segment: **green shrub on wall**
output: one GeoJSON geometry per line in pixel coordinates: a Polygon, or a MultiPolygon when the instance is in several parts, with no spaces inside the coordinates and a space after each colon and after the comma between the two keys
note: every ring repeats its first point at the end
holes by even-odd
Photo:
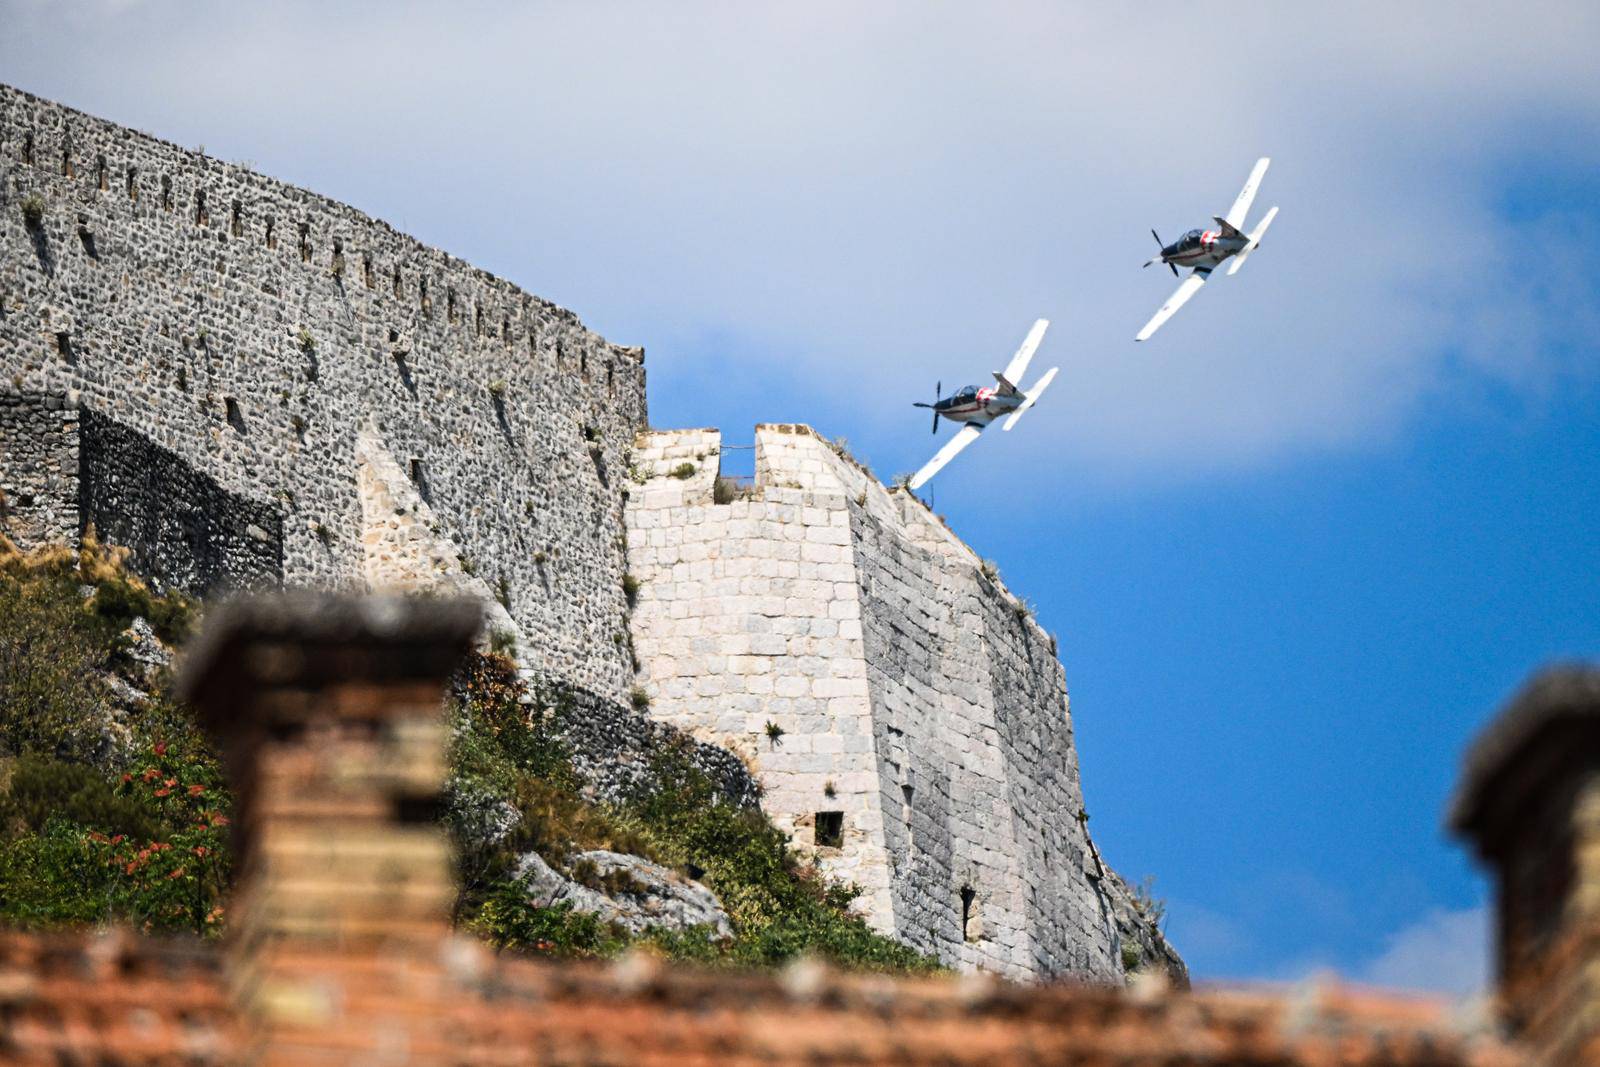
{"type": "Polygon", "coordinates": [[[533,850],[559,869],[568,854],[594,849],[630,852],[700,879],[718,895],[736,932],[731,940],[718,943],[708,930],[656,931],[639,939],[672,958],[746,966],[771,966],[808,952],[843,965],[886,970],[930,970],[937,963],[874,931],[848,910],[858,890],[829,882],[789,851],[786,837],[758,811],[729,804],[683,750],[667,746],[652,754],[648,786],[612,806],[588,802],[559,740],[560,691],[552,688],[531,703],[509,662],[475,654],[459,672],[454,688],[451,813],[464,870],[459,919],[498,946],[566,956],[611,955],[634,942],[623,933],[561,906],[542,908],[512,876],[517,856],[533,850]],[[517,812],[517,823],[503,838],[488,844],[472,832],[481,824],[470,814],[490,795],[517,812]]]}

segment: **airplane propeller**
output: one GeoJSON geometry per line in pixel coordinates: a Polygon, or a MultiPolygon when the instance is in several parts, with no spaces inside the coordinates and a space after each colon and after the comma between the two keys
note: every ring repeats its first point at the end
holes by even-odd
{"type": "Polygon", "coordinates": [[[933,408],[933,415],[932,432],[937,435],[937,427],[939,419],[939,412],[936,405],[942,396],[942,381],[936,383],[936,400],[934,405],[919,402],[915,402],[913,406],[928,408],[933,408]]]}
{"type": "MultiPolygon", "coordinates": [[[[1157,243],[1159,248],[1164,249],[1164,244],[1156,232],[1152,227],[1151,232],[1157,243]]],[[[1167,261],[1166,264],[1171,270],[1175,277],[1179,277],[1179,273],[1174,265],[1167,261]]],[[[1159,255],[1144,263],[1143,266],[1147,267],[1153,263],[1161,260],[1161,256],[1159,255]]]]}

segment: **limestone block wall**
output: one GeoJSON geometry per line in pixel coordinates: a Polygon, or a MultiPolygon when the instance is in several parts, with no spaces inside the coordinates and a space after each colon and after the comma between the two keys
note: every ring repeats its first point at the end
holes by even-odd
{"type": "MultiPolygon", "coordinates": [[[[640,583],[631,629],[653,716],[742,755],[762,783],[766,813],[830,874],[852,881],[864,891],[858,903],[875,927],[893,932],[895,920],[859,613],[859,597],[849,551],[849,518],[843,486],[818,474],[806,488],[767,485],[758,477],[758,493],[720,505],[712,499],[720,437],[714,430],[642,434],[635,445],[636,464],[648,481],[630,497],[627,514],[630,569],[640,583]],[[836,839],[816,822],[821,811],[841,815],[836,839]],[[667,473],[698,455],[707,457],[687,479],[667,473]]],[[[766,436],[757,443],[758,466],[764,460],[766,436]]]]}
{"type": "MultiPolygon", "coordinates": [[[[642,351],[608,344],[570,313],[343,204],[0,85],[0,377],[20,394],[77,394],[84,409],[137,433],[233,495],[270,502],[281,516],[284,581],[335,587],[365,585],[368,556],[358,474],[357,438],[368,429],[432,507],[439,539],[504,602],[527,641],[535,670],[615,697],[626,691],[632,672],[624,630],[622,510],[630,441],[646,415],[642,351]]],[[[0,481],[50,479],[32,453],[20,471],[9,461],[0,481]]],[[[27,431],[0,419],[7,457],[20,456],[27,431]]],[[[64,496],[48,525],[70,529],[64,496]]]]}
{"type": "Polygon", "coordinates": [[[897,909],[909,919],[907,938],[942,957],[1021,974],[1113,977],[1121,973],[1120,946],[1106,874],[1079,817],[1084,808],[1064,678],[1053,641],[991,571],[918,502],[903,493],[889,497],[896,510],[857,508],[853,524],[869,669],[884,769],[884,806],[900,816],[888,822],[888,848],[896,863],[897,909]]]}
{"type": "Polygon", "coordinates": [[[685,453],[715,454],[715,431],[644,434],[635,445],[648,480],[628,503],[629,566],[641,583],[632,628],[653,715],[745,754],[766,790],[764,806],[829,873],[861,884],[865,912],[876,926],[955,965],[1021,977],[1072,975],[1102,979],[1121,977],[1120,942],[1100,861],[1087,835],[1063,673],[1052,640],[974,554],[912,497],[888,489],[804,426],[771,425],[756,430],[756,482],[743,498],[717,505],[711,496],[715,471],[699,469],[683,483],[664,475],[685,453]],[[838,846],[816,844],[819,812],[843,815],[838,846]]]}

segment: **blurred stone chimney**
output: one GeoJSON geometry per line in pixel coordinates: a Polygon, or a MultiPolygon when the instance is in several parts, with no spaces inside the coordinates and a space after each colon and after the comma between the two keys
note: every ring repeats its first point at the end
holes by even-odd
{"type": "Polygon", "coordinates": [[[1470,748],[1449,819],[1450,828],[1472,842],[1496,882],[1499,999],[1506,1023],[1543,1064],[1600,1063],[1600,668],[1576,666],[1551,669],[1533,678],[1470,748]]]}
{"type": "Polygon", "coordinates": [[[445,1004],[444,967],[455,888],[450,847],[436,816],[445,774],[445,740],[441,709],[446,681],[478,629],[483,609],[476,602],[292,594],[232,601],[212,612],[185,662],[180,686],[220,745],[236,795],[237,888],[231,909],[233,985],[257,1063],[435,1062],[427,1047],[440,1037],[416,1004],[445,1004]]]}

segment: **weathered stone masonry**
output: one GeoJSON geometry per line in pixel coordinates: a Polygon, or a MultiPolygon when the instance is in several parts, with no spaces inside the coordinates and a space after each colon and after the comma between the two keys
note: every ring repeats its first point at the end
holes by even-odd
{"type": "MultiPolygon", "coordinates": [[[[566,311],[398,232],[353,208],[0,85],[0,390],[12,393],[0,421],[7,458],[12,533],[25,540],[74,536],[81,527],[68,468],[40,454],[34,424],[12,416],[25,409],[48,422],[59,414],[40,399],[72,394],[85,411],[147,440],[239,500],[266,502],[282,516],[282,576],[293,585],[358,586],[394,539],[367,538],[373,517],[358,488],[358,438],[405,473],[431,507],[430,526],[409,528],[406,561],[452,558],[509,607],[533,670],[614,698],[626,692],[633,671],[625,640],[621,516],[626,446],[646,418],[642,353],[607,343],[566,311]]],[[[437,575],[412,570],[401,584],[428,586],[437,575]]]]}
{"type": "Polygon", "coordinates": [[[27,544],[71,541],[79,533],[79,411],[61,394],[25,395],[0,391],[0,510],[0,522],[9,535],[27,544]]]}
{"type": "Polygon", "coordinates": [[[763,807],[829,870],[862,886],[861,909],[875,925],[952,963],[1020,976],[1120,976],[1119,924],[1143,946],[1165,944],[1133,920],[1126,887],[1102,867],[1087,836],[1062,674],[1052,644],[969,552],[921,507],[833,454],[803,426],[759,430],[756,490],[729,504],[713,503],[719,436],[713,431],[647,434],[643,351],[608,344],[567,312],[339,203],[0,85],[0,531],[24,544],[74,541],[92,523],[107,540],[127,544],[153,580],[195,591],[268,584],[466,593],[486,604],[488,631],[513,639],[526,672],[566,690],[568,739],[598,797],[638,788],[655,752],[686,728],[705,744],[683,749],[738,804],[764,793],[763,807]],[[643,722],[621,700],[636,680],[647,684],[655,722],[643,722]],[[629,569],[643,582],[631,615],[623,580],[629,569]]]}
{"type": "Polygon", "coordinates": [[[1069,974],[1112,979],[1124,970],[1116,914],[1131,914],[1126,887],[1103,867],[1082,822],[1083,802],[1062,669],[1052,640],[976,556],[912,497],[886,488],[802,426],[758,426],[755,486],[724,504],[714,502],[721,436],[712,429],[642,434],[634,452],[645,485],[628,502],[629,562],[642,585],[632,623],[654,715],[747,756],[765,788],[764,808],[826,869],[864,887],[864,909],[876,926],[952,963],[1023,977],[1069,974]]]}
{"type": "Polygon", "coordinates": [[[210,592],[278,586],[282,582],[283,520],[271,503],[251,500],[223,490],[213,479],[194,471],[175,454],[153,444],[141,435],[87,408],[80,413],[79,519],[85,529],[92,526],[104,542],[131,548],[137,571],[162,587],[210,592]]]}

